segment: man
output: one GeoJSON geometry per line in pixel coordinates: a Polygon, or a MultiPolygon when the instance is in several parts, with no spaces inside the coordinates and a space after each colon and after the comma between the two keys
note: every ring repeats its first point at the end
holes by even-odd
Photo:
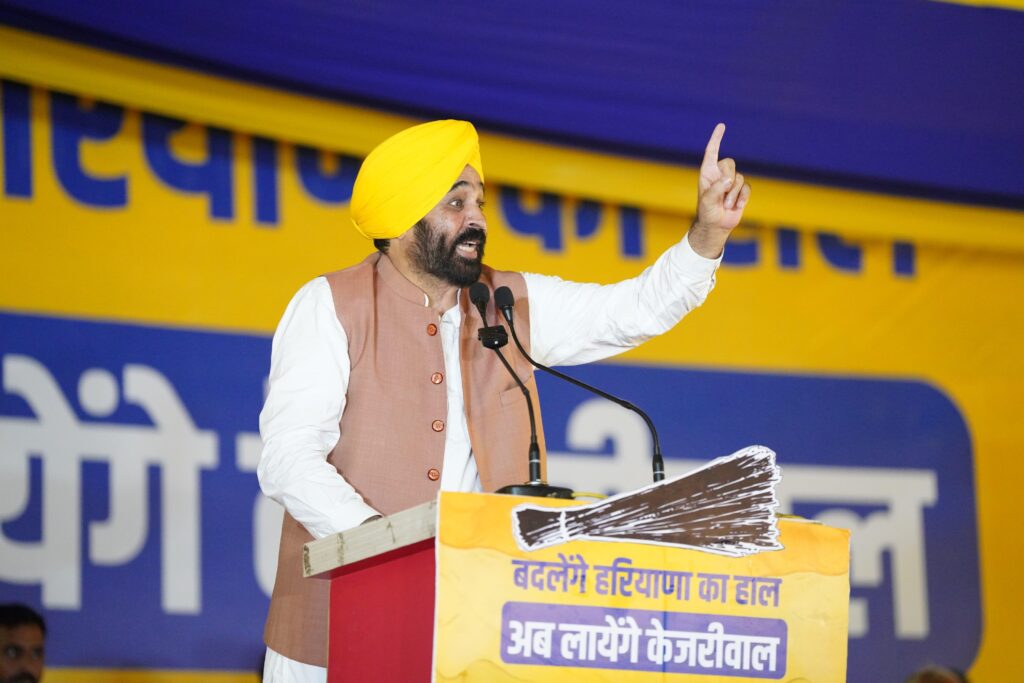
{"type": "Polygon", "coordinates": [[[2,604],[0,608],[0,683],[38,683],[42,677],[44,666],[44,645],[46,633],[45,623],[42,617],[32,609],[22,604],[2,604]]]}
{"type": "MultiPolygon", "coordinates": [[[[326,660],[327,585],[301,579],[302,544],[432,499],[438,490],[487,491],[527,480],[525,452],[529,432],[524,398],[492,352],[481,347],[474,333],[483,323],[468,301],[467,288],[479,280],[491,287],[509,286],[516,297],[516,327],[532,356],[548,365],[578,364],[609,357],[668,330],[707,297],[729,233],[739,221],[751,191],[730,159],[717,159],[725,125],[718,124],[707,146],[698,188],[698,217],[688,234],[638,277],[611,286],[580,284],[540,275],[495,271],[482,264],[486,241],[483,173],[476,130],[466,121],[439,121],[408,128],[382,143],[364,160],[353,189],[351,212],[356,228],[379,249],[358,265],[310,281],[292,299],[274,336],[268,398],[260,418],[264,449],[257,471],[263,492],[286,507],[278,569],[265,635],[268,650],[264,681],[324,681],[326,660]]],[[[507,354],[520,376],[535,395],[531,365],[515,353],[507,354]]],[[[487,324],[497,322],[490,304],[487,324]]]]}

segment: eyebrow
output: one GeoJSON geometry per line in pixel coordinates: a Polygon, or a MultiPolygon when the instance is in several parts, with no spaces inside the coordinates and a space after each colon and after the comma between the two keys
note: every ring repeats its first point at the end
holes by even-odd
{"type": "MultiPolygon", "coordinates": [[[[453,191],[460,187],[464,186],[471,187],[471,183],[466,180],[459,180],[450,188],[449,192],[453,191]]],[[[480,186],[483,191],[484,186],[482,182],[480,186]]]]}

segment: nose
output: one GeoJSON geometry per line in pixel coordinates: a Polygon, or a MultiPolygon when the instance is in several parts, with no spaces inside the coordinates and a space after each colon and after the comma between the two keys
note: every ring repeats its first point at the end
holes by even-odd
{"type": "Polygon", "coordinates": [[[486,220],[482,208],[474,204],[466,215],[466,227],[475,227],[486,231],[487,227],[486,220]]]}

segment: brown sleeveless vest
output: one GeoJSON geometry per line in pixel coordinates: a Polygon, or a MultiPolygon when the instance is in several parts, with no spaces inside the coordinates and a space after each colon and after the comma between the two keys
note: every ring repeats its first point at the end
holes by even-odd
{"type": "MultiPolygon", "coordinates": [[[[438,315],[425,305],[424,293],[401,275],[387,257],[377,253],[350,268],[327,275],[338,317],[348,337],[351,370],[345,410],[340,423],[341,437],[328,459],[371,507],[386,515],[432,500],[440,489],[436,475],[442,470],[446,427],[448,423],[445,369],[438,315]]],[[[529,422],[523,395],[498,359],[475,338],[480,319],[463,288],[459,298],[462,320],[460,346],[464,402],[471,443],[484,491],[492,491],[507,484],[527,481],[526,451],[529,440],[529,422]]],[[[276,580],[264,635],[267,646],[288,658],[313,665],[327,666],[328,581],[302,578],[302,546],[313,537],[286,512],[283,525],[276,580]]],[[[517,333],[529,351],[529,303],[522,275],[485,268],[480,279],[492,289],[508,285],[516,297],[515,318],[517,333]]],[[[503,352],[533,396],[543,456],[543,434],[532,368],[510,345],[503,352]]],[[[488,324],[495,324],[500,318],[491,301],[487,309],[488,324]]]]}

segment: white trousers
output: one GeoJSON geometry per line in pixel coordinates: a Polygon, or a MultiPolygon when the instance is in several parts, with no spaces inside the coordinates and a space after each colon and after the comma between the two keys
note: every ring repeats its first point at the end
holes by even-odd
{"type": "Polygon", "coordinates": [[[326,683],[327,673],[326,668],[311,665],[292,660],[272,650],[267,647],[263,675],[263,683],[326,683]]]}

